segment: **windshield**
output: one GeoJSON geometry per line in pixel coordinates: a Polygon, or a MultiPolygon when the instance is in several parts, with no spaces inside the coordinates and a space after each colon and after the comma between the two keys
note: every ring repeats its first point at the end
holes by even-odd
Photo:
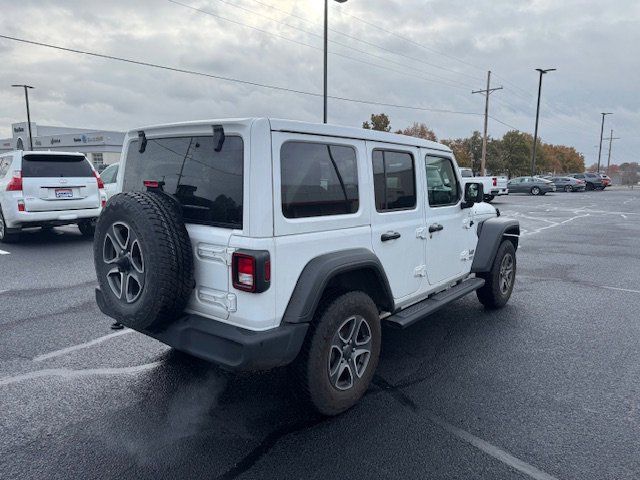
{"type": "Polygon", "coordinates": [[[243,171],[244,147],[242,137],[229,135],[225,140],[220,151],[216,153],[213,136],[183,137],[176,137],[149,139],[144,152],[139,153],[139,143],[136,139],[129,144],[125,169],[123,191],[145,191],[144,181],[157,181],[164,192],[175,196],[183,206],[185,222],[200,223],[229,228],[242,228],[243,206],[243,171]]]}
{"type": "Polygon", "coordinates": [[[83,155],[58,155],[36,154],[24,155],[22,162],[22,177],[27,178],[58,177],[90,177],[94,176],[92,167],[83,155]]]}

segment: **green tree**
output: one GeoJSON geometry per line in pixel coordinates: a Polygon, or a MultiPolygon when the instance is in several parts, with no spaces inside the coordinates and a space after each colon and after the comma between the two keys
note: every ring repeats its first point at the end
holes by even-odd
{"type": "Polygon", "coordinates": [[[506,133],[503,137],[501,143],[501,155],[504,168],[510,177],[514,177],[526,175],[530,173],[531,148],[533,143],[531,135],[515,130],[513,130],[506,133]]]}
{"type": "Polygon", "coordinates": [[[365,129],[369,129],[387,132],[391,131],[390,119],[384,112],[379,114],[371,114],[370,121],[363,122],[362,127],[365,129]]]}
{"type": "Polygon", "coordinates": [[[398,130],[394,133],[421,138],[427,140],[433,141],[437,141],[437,138],[434,132],[424,123],[415,122],[410,126],[402,130],[398,130]]]}

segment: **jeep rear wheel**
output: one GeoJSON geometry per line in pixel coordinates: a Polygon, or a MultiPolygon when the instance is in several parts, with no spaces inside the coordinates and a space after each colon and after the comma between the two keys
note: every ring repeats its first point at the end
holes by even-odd
{"type": "Polygon", "coordinates": [[[357,403],[367,389],[372,379],[378,363],[381,341],[381,331],[378,310],[371,298],[363,292],[349,292],[334,299],[323,308],[319,309],[296,365],[298,376],[302,385],[303,393],[318,412],[325,415],[336,415],[345,411],[357,403]]]}
{"type": "Polygon", "coordinates": [[[478,274],[479,277],[485,279],[485,285],[476,291],[479,301],[487,308],[494,309],[503,307],[509,300],[513,290],[515,282],[516,270],[516,260],[515,249],[513,243],[505,239],[498,249],[491,270],[486,273],[478,274]]]}
{"type": "Polygon", "coordinates": [[[164,194],[149,192],[128,192],[113,196],[98,219],[94,240],[94,261],[99,284],[108,314],[120,323],[137,330],[159,330],[168,323],[179,318],[185,308],[193,287],[193,257],[191,244],[179,209],[172,198],[164,194]]]}

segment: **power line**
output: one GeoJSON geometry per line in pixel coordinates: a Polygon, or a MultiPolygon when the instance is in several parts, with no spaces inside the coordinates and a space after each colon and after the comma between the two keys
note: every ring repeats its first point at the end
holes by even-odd
{"type": "MultiPolygon", "coordinates": [[[[459,71],[426,61],[422,59],[401,53],[380,45],[329,27],[329,31],[336,33],[350,39],[381,50],[389,53],[398,56],[414,61],[445,71],[470,78],[477,81],[477,77],[459,71]]],[[[321,35],[310,32],[301,28],[265,15],[260,13],[225,0],[216,0],[216,1],[227,4],[270,20],[287,26],[294,29],[319,37],[321,37],[321,35]]],[[[267,4],[258,0],[252,0],[257,4],[279,12],[313,25],[321,25],[318,23],[280,8],[267,4]]],[[[351,46],[330,40],[330,42],[335,43],[344,47],[354,49],[351,46]]]]}
{"type": "MultiPolygon", "coordinates": [[[[323,93],[318,93],[251,81],[175,67],[139,60],[66,47],[0,34],[0,38],[21,43],[53,49],[61,51],[110,60],[174,72],[216,79],[251,86],[314,97],[322,97],[323,93]]],[[[381,102],[337,96],[329,96],[329,98],[340,101],[362,104],[429,112],[447,114],[470,115],[476,116],[482,114],[475,112],[458,111],[454,110],[429,107],[423,107],[381,102]]]]}
{"type": "MultiPolygon", "coordinates": [[[[440,83],[452,87],[459,88],[463,87],[472,88],[471,84],[466,84],[453,79],[428,72],[409,65],[391,60],[381,56],[351,46],[331,39],[331,43],[383,61],[388,63],[392,63],[403,68],[412,70],[442,80],[441,83],[435,80],[423,78],[428,81],[435,83],[440,83]]],[[[238,21],[220,15],[215,13],[174,0],[166,0],[169,2],[182,7],[207,15],[269,35],[317,50],[322,50],[322,49],[309,44],[238,21]]],[[[218,1],[241,9],[288,27],[319,38],[324,38],[320,35],[309,31],[265,16],[246,8],[238,6],[225,0],[216,0],[218,1]]],[[[336,52],[328,52],[334,55],[354,61],[374,66],[405,75],[407,73],[399,71],[385,66],[369,62],[336,52]]]]}

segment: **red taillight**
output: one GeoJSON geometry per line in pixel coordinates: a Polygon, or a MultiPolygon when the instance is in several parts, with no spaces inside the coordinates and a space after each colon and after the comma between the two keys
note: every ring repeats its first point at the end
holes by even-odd
{"type": "Polygon", "coordinates": [[[14,171],[13,176],[9,183],[7,185],[6,191],[21,191],[23,190],[23,186],[21,174],[21,171],[14,171]]]}
{"type": "Polygon", "coordinates": [[[146,180],[144,182],[143,180],[143,185],[147,188],[157,188],[159,187],[159,183],[158,181],[146,180]]]}
{"type": "Polygon", "coordinates": [[[100,176],[98,172],[94,170],[94,175],[97,181],[97,185],[99,189],[104,189],[104,183],[100,176]]]}
{"type": "Polygon", "coordinates": [[[255,293],[260,293],[265,291],[269,288],[271,273],[269,251],[242,250],[233,253],[232,258],[232,279],[233,287],[239,290],[255,293]]]}
{"type": "Polygon", "coordinates": [[[496,187],[497,185],[497,179],[495,176],[492,180],[493,182],[493,186],[496,187]]]}
{"type": "Polygon", "coordinates": [[[102,208],[106,207],[107,201],[106,199],[102,198],[101,200],[101,204],[102,208]]]}
{"type": "Polygon", "coordinates": [[[21,212],[25,212],[25,204],[23,200],[19,200],[18,203],[18,211],[21,212]]]}

